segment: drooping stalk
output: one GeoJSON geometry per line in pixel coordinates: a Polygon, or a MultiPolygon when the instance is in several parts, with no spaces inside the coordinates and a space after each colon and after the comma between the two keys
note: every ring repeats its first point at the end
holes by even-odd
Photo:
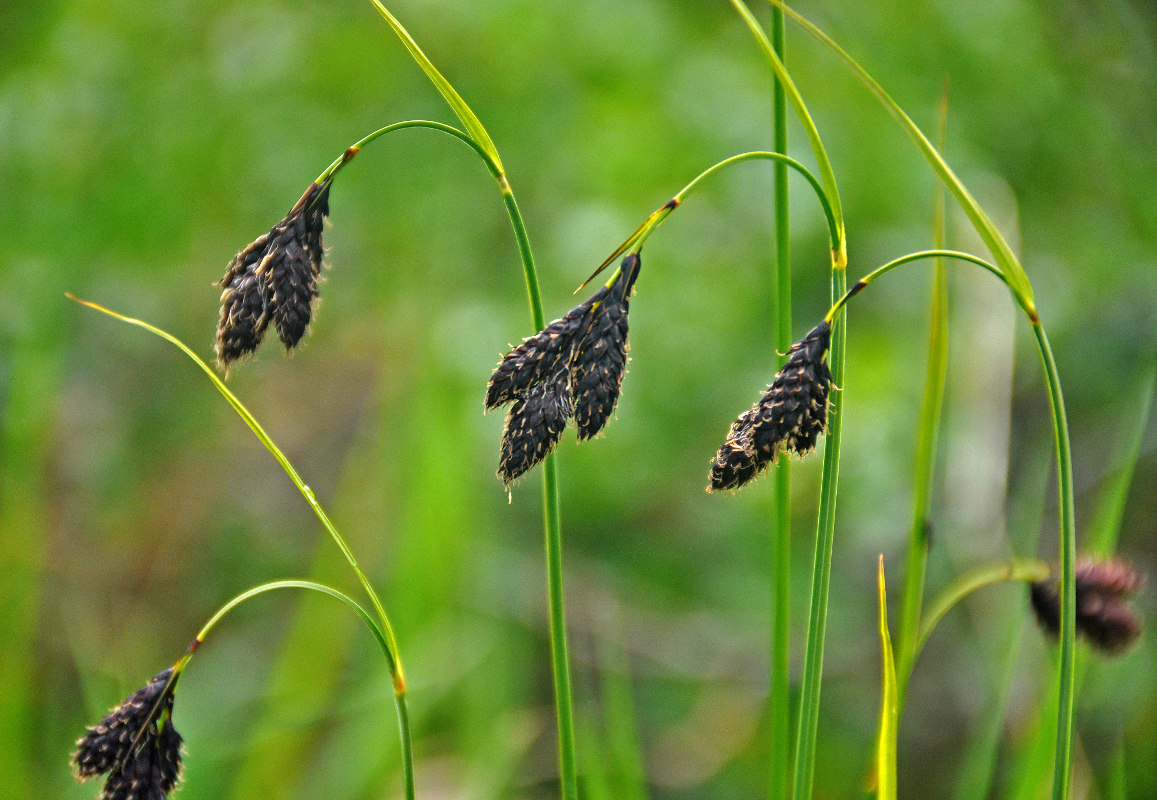
{"type": "MultiPolygon", "coordinates": [[[[829,428],[826,435],[809,611],[809,622],[793,773],[793,799],[809,800],[812,792],[825,632],[826,628],[832,549],[834,538],[836,493],[842,434],[842,416],[843,392],[838,390],[830,400],[829,428]]],[[[785,97],[793,106],[809,140],[827,196],[830,200],[837,234],[832,252],[831,279],[831,294],[833,302],[846,292],[847,246],[843,214],[834,173],[817,129],[797,88],[763,29],[742,0],[730,0],[733,6],[747,25],[785,92],[785,97]]],[[[832,326],[830,364],[833,381],[842,388],[845,368],[846,319],[832,326]]]]}
{"type": "MultiPolygon", "coordinates": [[[[561,793],[564,800],[577,800],[577,773],[575,765],[574,729],[563,601],[561,554],[561,531],[556,464],[553,454],[545,458],[543,496],[551,645],[559,750],[561,793]]],[[[394,15],[378,0],[369,0],[399,38],[413,59],[425,73],[461,121],[498,183],[516,238],[523,267],[533,328],[538,330],[545,326],[536,269],[524,223],[496,147],[481,121],[450,83],[437,69],[394,15]]]]}
{"type": "MultiPolygon", "coordinates": [[[[790,460],[778,459],[774,469],[774,508],[772,522],[772,545],[770,573],[772,602],[770,612],[770,679],[769,692],[770,770],[769,797],[775,800],[788,797],[791,755],[790,660],[791,499],[790,460]]],[[[790,215],[787,164],[775,163],[773,175],[775,256],[776,265],[775,340],[778,370],[785,364],[792,341],[792,296],[790,250],[790,215]]],[[[788,146],[786,92],[780,78],[773,74],[773,151],[786,154],[788,146]]],[[[782,10],[771,8],[771,39],[773,49],[781,64],[786,60],[786,27],[782,10]]]]}
{"type": "MultiPolygon", "coordinates": [[[[292,464],[252,414],[224,384],[211,367],[175,336],[144,321],[120,314],[95,303],[67,295],[70,299],[121,321],[144,329],[176,346],[197,365],[280,465],[305,499],[348,562],[374,607],[382,636],[386,643],[400,728],[404,736],[410,736],[406,706],[406,684],[399,651],[392,627],[381,601],[346,542],[317,500],[312,490],[302,479],[292,464]]],[[[415,793],[412,762],[403,762],[404,793],[407,800],[413,800],[415,793]]],[[[412,759],[412,744],[408,741],[402,741],[403,759],[412,759]]]]}

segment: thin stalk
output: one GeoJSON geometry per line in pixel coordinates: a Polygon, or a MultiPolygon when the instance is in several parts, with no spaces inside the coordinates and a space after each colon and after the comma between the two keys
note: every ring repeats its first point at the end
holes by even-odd
{"type": "MultiPolygon", "coordinates": [[[[343,602],[357,614],[370,630],[389,664],[391,675],[394,671],[394,659],[389,638],[370,615],[360,605],[343,593],[331,587],[311,581],[295,580],[281,580],[260,585],[238,595],[220,608],[203,627],[174,668],[173,682],[216,624],[234,608],[252,597],[274,590],[295,588],[310,590],[329,595],[343,602]]],[[[401,743],[405,796],[410,800],[414,799],[414,781],[412,735],[406,699],[404,693],[394,695],[401,743]]]]}
{"type": "Polygon", "coordinates": [[[913,648],[912,660],[914,664],[932,632],[945,615],[963,599],[978,589],[1003,582],[1034,582],[1049,579],[1052,570],[1047,563],[1035,560],[1015,560],[1010,562],[983,566],[963,575],[930,603],[922,621],[920,631],[913,648]]]}
{"type": "Polygon", "coordinates": [[[440,122],[425,120],[407,120],[385,126],[367,135],[351,146],[322,172],[314,182],[319,185],[332,180],[340,170],[346,164],[367,145],[383,135],[399,130],[411,128],[425,128],[440,131],[455,137],[473,149],[483,160],[496,179],[501,173],[498,165],[478,143],[471,139],[469,135],[454,127],[440,122]]]}
{"type": "MultiPolygon", "coordinates": [[[[789,459],[778,459],[774,469],[774,508],[772,520],[773,543],[770,572],[772,587],[769,707],[771,740],[769,797],[775,799],[789,797],[791,746],[790,678],[791,481],[791,468],[789,459]]],[[[783,367],[792,341],[792,296],[790,250],[790,216],[787,163],[777,162],[773,166],[774,223],[776,270],[775,335],[777,369],[783,367]]],[[[773,74],[773,151],[786,154],[788,147],[786,91],[780,78],[773,74]]],[[[771,42],[774,51],[781,65],[786,61],[786,27],[782,10],[772,8],[771,42]]]]}
{"type": "MultiPolygon", "coordinates": [[[[566,629],[562,561],[562,539],[556,454],[550,453],[543,462],[543,522],[547,577],[552,667],[557,722],[561,793],[563,800],[577,800],[578,795],[573,701],[566,629]]],[[[545,325],[537,274],[526,228],[514,194],[504,174],[499,175],[499,184],[517,242],[523,266],[532,326],[540,331],[545,325]]]]}
{"type": "MultiPolygon", "coordinates": [[[[946,384],[948,352],[948,295],[946,266],[941,259],[936,259],[930,307],[927,368],[921,405],[914,471],[913,504],[897,648],[899,715],[903,713],[913,645],[919,628],[930,544],[931,521],[929,517],[938,439],[946,384]]],[[[944,249],[944,192],[942,184],[937,183],[933,219],[934,245],[936,249],[944,249]]],[[[947,90],[940,103],[939,126],[940,150],[944,149],[947,109],[947,90]]]]}
{"type": "Polygon", "coordinates": [[[1033,321],[1033,330],[1045,372],[1054,429],[1058,470],[1058,498],[1061,534],[1060,552],[1061,596],[1061,619],[1059,649],[1057,728],[1054,761],[1053,800],[1068,800],[1070,784],[1073,737],[1075,634],[1075,568],[1076,548],[1075,511],[1071,451],[1063,396],[1051,347],[1042,325],[1038,319],[1033,321]]]}
{"type": "MultiPolygon", "coordinates": [[[[635,232],[613,251],[575,291],[580,291],[592,280],[619,257],[629,250],[639,251],[648,237],[658,229],[666,220],[700,185],[703,181],[716,173],[733,165],[752,160],[767,160],[775,162],[777,166],[793,169],[805,178],[814,191],[827,219],[829,230],[829,242],[833,254],[839,252],[841,232],[834,202],[830,199],[823,186],[813,173],[798,161],[779,152],[765,151],[751,151],[731,156],[708,167],[687,184],[668,202],[648,216],[635,232]]],[[[617,270],[608,282],[609,286],[617,275],[617,270]]]]}
{"type": "MultiPolygon", "coordinates": [[[[797,800],[810,800],[814,775],[815,745],[818,733],[819,702],[835,520],[836,493],[842,432],[842,392],[837,391],[830,401],[829,429],[826,436],[810,603],[808,641],[805,653],[803,683],[793,775],[793,797],[797,800]]],[[[742,0],[730,1],[748,27],[783,88],[787,100],[793,106],[809,140],[832,212],[831,223],[835,233],[831,254],[831,291],[833,303],[846,292],[847,247],[843,214],[834,173],[816,126],[782,61],[757,20],[742,0]]],[[[836,385],[842,387],[845,369],[846,320],[833,325],[830,358],[832,377],[836,385]]]]}

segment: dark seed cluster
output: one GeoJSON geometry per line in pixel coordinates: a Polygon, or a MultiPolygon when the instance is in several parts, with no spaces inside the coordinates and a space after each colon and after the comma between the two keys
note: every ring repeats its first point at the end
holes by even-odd
{"type": "MultiPolygon", "coordinates": [[[[1143,582],[1143,576],[1130,565],[1120,561],[1078,563],[1075,570],[1076,616],[1076,630],[1097,648],[1108,653],[1119,653],[1128,648],[1141,634],[1141,621],[1136,612],[1126,601],[1137,592],[1143,582]]],[[[1060,603],[1059,584],[1054,579],[1031,584],[1030,601],[1039,625],[1052,637],[1058,637],[1060,625],[1060,603]]]]}
{"type": "Polygon", "coordinates": [[[507,416],[500,452],[499,476],[507,485],[545,458],[557,443],[570,417],[574,419],[580,440],[591,438],[602,431],[617,403],[627,361],[629,298],[640,268],[639,254],[630,252],[621,262],[621,274],[610,287],[602,287],[589,299],[520,344],[503,357],[488,383],[485,404],[487,411],[513,402],[507,416]]]}
{"type": "Polygon", "coordinates": [[[739,416],[733,424],[711,467],[708,491],[736,489],[744,485],[777,459],[780,452],[785,451],[805,456],[814,450],[819,437],[826,430],[828,399],[831,376],[825,359],[830,341],[830,325],[824,320],[791,347],[787,361],[759,402],[739,416]]]}
{"type": "Polygon", "coordinates": [[[181,737],[172,725],[173,685],[168,682],[173,670],[166,669],[150,680],[148,684],[128,697],[80,740],[72,761],[78,779],[84,781],[108,772],[104,787],[100,795],[101,800],[164,800],[176,786],[181,774],[181,737]]]}
{"type": "Polygon", "coordinates": [[[215,346],[219,368],[226,369],[234,361],[255,350],[263,339],[268,324],[272,322],[287,349],[292,349],[304,336],[312,315],[313,304],[318,295],[318,282],[323,256],[322,237],[325,219],[329,213],[328,201],[330,184],[320,185],[313,183],[306,191],[287,216],[270,230],[239,252],[230,263],[219,284],[222,288],[220,317],[215,346]]]}

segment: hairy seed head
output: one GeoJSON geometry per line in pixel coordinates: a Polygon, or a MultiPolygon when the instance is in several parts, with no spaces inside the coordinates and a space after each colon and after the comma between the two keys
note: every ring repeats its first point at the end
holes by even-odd
{"type": "Polygon", "coordinates": [[[236,255],[219,284],[223,289],[216,347],[219,368],[226,369],[235,360],[255,350],[262,340],[267,324],[271,319],[287,350],[296,346],[307,330],[318,294],[318,281],[324,253],[322,238],[325,220],[329,213],[328,201],[330,184],[322,186],[315,183],[310,186],[286,217],[236,255]]]}
{"type": "Polygon", "coordinates": [[[100,800],[162,800],[176,787],[181,771],[181,737],[172,724],[173,693],[174,683],[170,683],[172,669],[166,669],[151,679],[147,685],[127,698],[77,742],[78,748],[72,759],[76,778],[86,780],[108,772],[100,800]]]}
{"type": "Polygon", "coordinates": [[[514,403],[507,416],[501,447],[499,477],[508,484],[550,454],[570,418],[574,416],[580,440],[595,436],[605,426],[617,403],[627,360],[629,297],[641,266],[637,252],[623,258],[620,275],[610,287],[600,287],[593,296],[511,350],[500,361],[487,386],[485,405],[487,410],[514,403]]]}
{"type": "Polygon", "coordinates": [[[790,348],[787,361],[761,399],[734,422],[711,467],[708,492],[739,488],[777,460],[781,450],[804,457],[813,451],[821,434],[826,430],[831,375],[826,362],[826,355],[830,342],[830,325],[824,320],[790,348]]]}
{"type": "MultiPolygon", "coordinates": [[[[1076,631],[1099,649],[1108,653],[1118,653],[1124,651],[1137,639],[1141,631],[1141,619],[1127,601],[1142,585],[1144,578],[1134,567],[1122,561],[1079,562],[1075,569],[1076,617],[1076,631]]],[[[1060,597],[1058,580],[1052,579],[1030,585],[1030,602],[1038,622],[1044,631],[1054,638],[1058,637],[1060,625],[1060,597]]]]}

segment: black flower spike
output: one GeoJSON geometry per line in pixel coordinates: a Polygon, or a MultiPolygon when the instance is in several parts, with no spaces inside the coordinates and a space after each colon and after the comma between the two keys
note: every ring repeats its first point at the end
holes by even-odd
{"type": "Polygon", "coordinates": [[[575,417],[580,441],[599,434],[616,406],[627,361],[628,301],[640,268],[639,254],[631,253],[622,259],[619,276],[609,288],[604,286],[584,302],[514,348],[502,358],[488,383],[485,404],[487,411],[513,402],[504,427],[498,475],[507,485],[545,458],[558,442],[569,418],[575,417]]]}
{"type": "Polygon", "coordinates": [[[638,254],[631,254],[624,259],[621,266],[622,274],[597,308],[593,310],[590,328],[576,349],[571,375],[574,414],[579,440],[589,439],[601,431],[616,406],[628,359],[628,318],[630,294],[640,266],[638,254]]]}
{"type": "MultiPolygon", "coordinates": [[[[1125,602],[1140,588],[1144,580],[1142,575],[1129,564],[1119,561],[1077,563],[1075,571],[1076,613],[1076,630],[1098,649],[1108,653],[1118,653],[1127,649],[1141,634],[1141,621],[1134,609],[1125,602]]],[[[1030,584],[1030,602],[1038,622],[1044,631],[1054,638],[1059,635],[1060,619],[1060,599],[1058,581],[1052,579],[1030,584]]]]}
{"type": "Polygon", "coordinates": [[[830,339],[830,324],[824,320],[790,348],[788,360],[758,403],[738,417],[732,426],[711,467],[708,491],[738,489],[776,460],[782,450],[804,457],[812,452],[827,426],[827,413],[831,376],[826,360],[830,339]]]}
{"type": "Polygon", "coordinates": [[[181,776],[181,738],[173,726],[171,718],[175,684],[171,668],[160,672],[143,688],[133,693],[76,743],[78,747],[72,759],[76,777],[83,781],[108,772],[107,778],[100,796],[101,800],[164,800],[175,787],[181,776]]]}
{"type": "Polygon", "coordinates": [[[328,199],[330,186],[328,182],[323,185],[312,184],[284,219],[237,254],[219,284],[223,289],[216,345],[218,365],[224,370],[234,361],[255,350],[262,340],[267,326],[271,320],[287,350],[296,346],[306,332],[318,292],[317,286],[324,252],[322,241],[325,220],[329,213],[328,199]]]}

